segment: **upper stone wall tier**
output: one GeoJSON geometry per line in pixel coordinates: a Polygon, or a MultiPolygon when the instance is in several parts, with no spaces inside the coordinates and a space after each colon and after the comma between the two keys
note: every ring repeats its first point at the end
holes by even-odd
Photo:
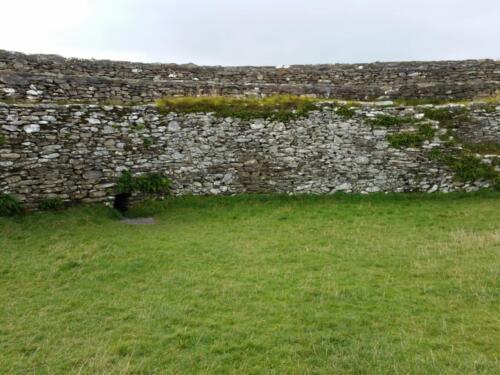
{"type": "Polygon", "coordinates": [[[105,100],[148,101],[167,95],[269,95],[278,93],[305,94],[321,97],[364,100],[382,98],[417,98],[468,99],[495,94],[500,88],[500,61],[490,60],[443,61],[433,62],[402,62],[357,64],[293,65],[285,68],[267,67],[232,67],[137,63],[102,60],[67,59],[56,55],[28,55],[0,50],[0,99],[27,99],[40,101],[67,100],[101,101],[105,100]]]}

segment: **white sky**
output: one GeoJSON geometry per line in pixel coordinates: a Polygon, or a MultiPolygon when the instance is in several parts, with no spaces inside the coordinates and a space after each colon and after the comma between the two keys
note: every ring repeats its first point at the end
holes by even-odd
{"type": "Polygon", "coordinates": [[[103,58],[149,62],[167,62],[218,65],[277,65],[311,63],[357,62],[483,58],[500,58],[500,0],[196,0],[0,0],[0,49],[14,50],[29,53],[55,53],[68,57],[103,58]]]}

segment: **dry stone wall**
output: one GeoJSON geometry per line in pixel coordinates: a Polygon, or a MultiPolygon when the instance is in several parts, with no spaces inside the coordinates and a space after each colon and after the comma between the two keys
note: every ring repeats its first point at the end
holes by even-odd
{"type": "Polygon", "coordinates": [[[454,135],[459,139],[465,140],[467,143],[474,144],[480,144],[489,143],[500,144],[500,118],[498,112],[499,106],[495,111],[491,106],[489,110],[476,110],[471,118],[467,121],[461,122],[454,130],[454,135]]]}
{"type": "MultiPolygon", "coordinates": [[[[345,118],[334,105],[325,102],[307,116],[287,123],[263,120],[244,121],[236,118],[221,118],[209,113],[188,114],[162,113],[153,105],[147,104],[157,98],[173,95],[253,95],[292,94],[328,98],[363,99],[416,98],[463,99],[494,95],[500,88],[500,62],[492,60],[315,65],[300,65],[285,67],[214,67],[168,64],[149,64],[95,60],[67,59],[53,55],[28,55],[0,50],[0,193],[12,194],[34,207],[45,198],[57,197],[67,201],[97,202],[113,199],[113,188],[124,169],[136,174],[151,172],[167,174],[173,181],[173,194],[233,194],[251,192],[302,193],[436,191],[475,190],[492,185],[490,180],[458,181],[449,164],[432,157],[432,151],[444,148],[450,130],[437,122],[430,122],[436,134],[415,148],[394,148],[389,141],[391,135],[402,130],[398,127],[375,127],[369,120],[381,114],[422,119],[426,107],[383,107],[371,104],[356,108],[353,118],[345,118]],[[142,105],[107,106],[102,103],[118,100],[125,103],[138,102],[142,105]]],[[[500,107],[488,105],[471,105],[467,119],[452,129],[452,135],[466,143],[498,145],[500,141],[500,107]]],[[[498,166],[498,155],[481,155],[482,162],[498,166]]]]}
{"type": "Polygon", "coordinates": [[[305,94],[318,97],[367,100],[382,98],[421,98],[468,99],[493,95],[500,89],[500,61],[490,60],[443,61],[433,62],[407,62],[356,64],[296,65],[285,67],[231,67],[164,64],[150,64],[97,60],[67,59],[54,55],[28,55],[0,50],[0,99],[9,100],[18,99],[47,102],[59,100],[97,102],[108,100],[147,102],[166,95],[242,95],[305,94]]]}
{"type": "MultiPolygon", "coordinates": [[[[309,193],[359,192],[448,191],[464,190],[469,191],[489,186],[487,181],[458,182],[448,166],[429,157],[431,149],[442,147],[444,130],[435,121],[436,136],[416,148],[394,148],[388,141],[388,135],[401,130],[393,127],[373,127],[369,120],[381,114],[422,118],[425,107],[381,107],[372,105],[356,108],[353,118],[346,118],[337,113],[337,107],[324,103],[306,117],[286,123],[259,120],[245,121],[235,118],[219,118],[211,114],[162,114],[152,105],[130,107],[74,104],[67,105],[45,104],[0,104],[0,193],[12,194],[33,206],[43,198],[58,197],[68,201],[105,201],[114,198],[113,187],[123,170],[138,174],[148,172],[162,172],[173,180],[173,194],[233,194],[250,192],[309,193]]],[[[459,136],[474,141],[500,139],[500,107],[475,105],[469,109],[471,121],[475,124],[474,131],[457,130],[459,136]]],[[[494,155],[484,160],[490,164],[494,155]]]]}

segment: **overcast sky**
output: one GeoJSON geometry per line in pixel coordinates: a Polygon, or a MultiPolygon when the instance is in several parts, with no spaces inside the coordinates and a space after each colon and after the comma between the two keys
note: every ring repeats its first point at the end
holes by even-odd
{"type": "Polygon", "coordinates": [[[0,0],[2,19],[0,23],[0,49],[14,50],[29,53],[55,53],[68,57],[105,58],[131,61],[193,63],[211,65],[280,65],[310,63],[358,62],[482,58],[500,58],[500,0],[66,0],[0,0]]]}

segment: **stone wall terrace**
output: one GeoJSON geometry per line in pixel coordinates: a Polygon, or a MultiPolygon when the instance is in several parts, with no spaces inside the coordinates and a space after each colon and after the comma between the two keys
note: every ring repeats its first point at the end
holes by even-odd
{"type": "Polygon", "coordinates": [[[58,100],[98,102],[104,100],[140,101],[147,102],[166,95],[244,95],[301,94],[327,98],[367,100],[382,98],[419,98],[468,99],[493,95],[500,90],[500,61],[490,60],[443,61],[429,62],[402,62],[355,64],[294,65],[287,67],[234,67],[136,63],[101,60],[68,59],[54,55],[28,55],[0,50],[0,99],[25,99],[48,102],[58,100]]]}

